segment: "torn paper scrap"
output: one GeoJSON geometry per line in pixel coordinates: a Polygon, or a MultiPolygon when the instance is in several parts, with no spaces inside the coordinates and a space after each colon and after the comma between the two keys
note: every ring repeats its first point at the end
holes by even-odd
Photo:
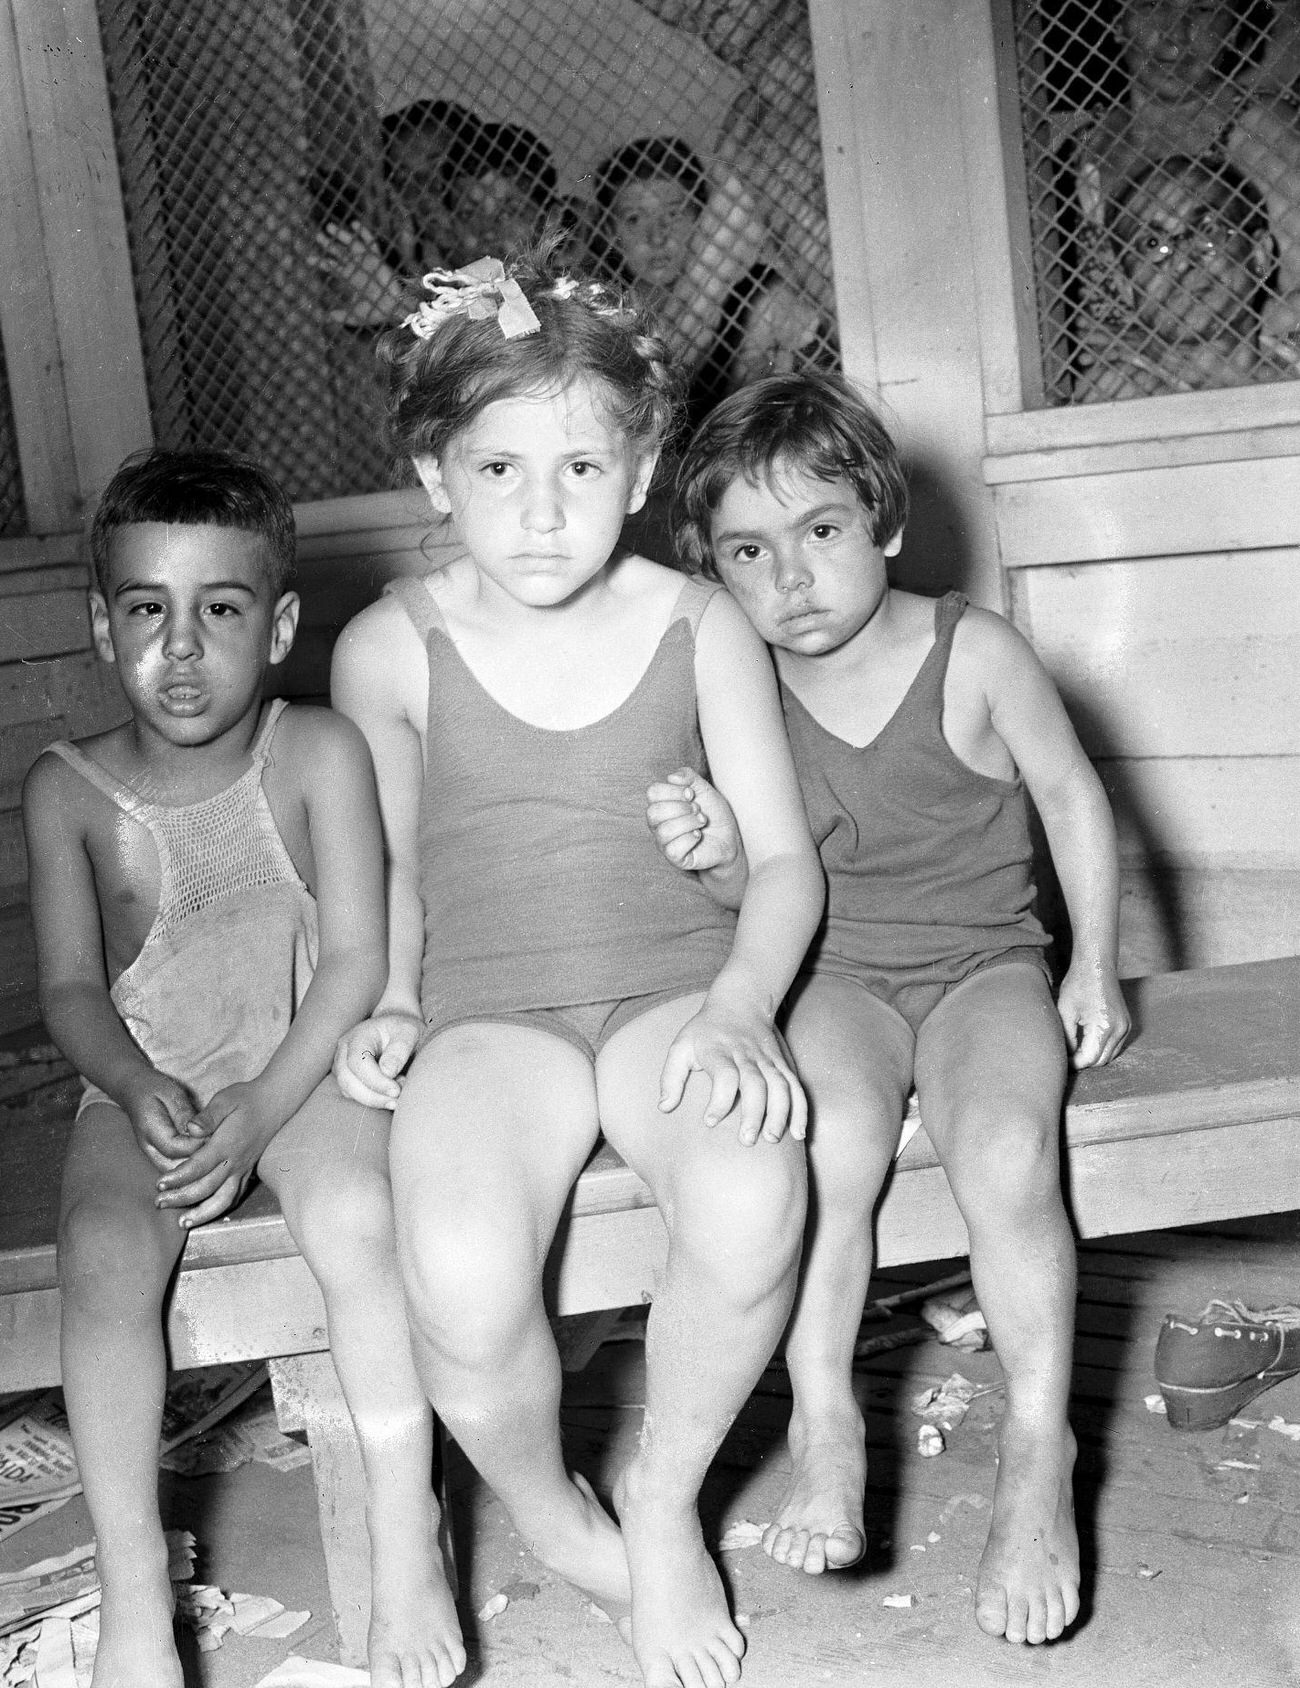
{"type": "Polygon", "coordinates": [[[969,1352],[985,1350],[990,1346],[986,1320],[976,1301],[973,1290],[967,1289],[932,1297],[923,1302],[919,1310],[920,1316],[936,1333],[941,1343],[969,1352]]]}
{"type": "Polygon", "coordinates": [[[487,1600],[477,1613],[478,1621],[490,1621],[505,1611],[509,1603],[509,1597],[503,1593],[498,1592],[487,1600]]]}
{"type": "Polygon", "coordinates": [[[959,1373],[953,1373],[940,1385],[927,1388],[914,1397],[911,1403],[911,1410],[931,1425],[945,1431],[953,1430],[963,1419],[971,1401],[978,1392],[976,1385],[959,1373]]]}
{"type": "Polygon", "coordinates": [[[370,1677],[368,1672],[324,1661],[313,1660],[299,1655],[292,1655],[256,1683],[256,1688],[369,1688],[370,1677]]]}
{"type": "Polygon", "coordinates": [[[893,1594],[883,1597],[882,1602],[883,1607],[898,1609],[909,1609],[914,1605],[915,1597],[910,1594],[893,1594]]]}
{"type": "Polygon", "coordinates": [[[1167,1415],[1167,1405],[1162,1394],[1156,1392],[1144,1396],[1143,1400],[1148,1413],[1167,1415]]]}
{"type": "Polygon", "coordinates": [[[926,1458],[935,1457],[943,1453],[946,1445],[943,1434],[937,1425],[927,1423],[918,1428],[917,1449],[920,1456],[926,1458]]]}
{"type": "Polygon", "coordinates": [[[1300,1423],[1292,1423],[1285,1420],[1279,1414],[1268,1420],[1267,1429],[1283,1435],[1294,1441],[1300,1442],[1300,1423]]]}
{"type": "Polygon", "coordinates": [[[756,1523],[747,1519],[739,1519],[730,1524],[718,1542],[718,1550],[722,1552],[737,1551],[754,1547],[760,1544],[768,1525],[764,1523],[756,1523]]]}

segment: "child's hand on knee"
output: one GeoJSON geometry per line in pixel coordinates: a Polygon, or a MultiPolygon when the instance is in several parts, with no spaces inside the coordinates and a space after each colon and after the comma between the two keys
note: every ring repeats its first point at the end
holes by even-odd
{"type": "Polygon", "coordinates": [[[739,1003],[716,1000],[712,991],[699,1012],[684,1026],[670,1046],[662,1071],[659,1108],[670,1113],[681,1103],[691,1072],[700,1072],[709,1080],[710,1092],[702,1122],[711,1128],[735,1112],[740,1142],[751,1146],[761,1137],[774,1143],[788,1132],[797,1140],[806,1137],[807,1101],[779,1032],[760,1012],[739,1003]]]}
{"type": "Polygon", "coordinates": [[[150,1162],[162,1172],[171,1172],[194,1152],[206,1135],[202,1124],[197,1122],[197,1104],[186,1087],[165,1074],[154,1073],[139,1093],[128,1100],[126,1109],[139,1146],[150,1162]]]}
{"type": "Polygon", "coordinates": [[[685,870],[694,871],[730,867],[741,859],[743,845],[733,812],[721,793],[693,769],[685,766],[647,789],[647,820],[658,847],[670,863],[685,870]]]}
{"type": "Polygon", "coordinates": [[[1129,1034],[1132,1021],[1114,970],[1081,963],[1071,965],[1058,993],[1057,1006],[1071,1054],[1071,1064],[1076,1070],[1106,1064],[1120,1052],[1129,1034]]]}
{"type": "Polygon", "coordinates": [[[333,1070],[341,1092],[349,1099],[370,1107],[394,1110],[400,1097],[402,1086],[401,1076],[413,1055],[422,1027],[419,1017],[403,1013],[389,1012],[376,1014],[352,1029],[337,1043],[333,1070]]]}
{"type": "Polygon", "coordinates": [[[205,1140],[183,1164],[158,1179],[158,1207],[187,1209],[179,1223],[187,1230],[221,1216],[241,1198],[262,1154],[283,1120],[267,1113],[257,1083],[234,1083],[215,1094],[194,1120],[204,1130],[205,1140]]]}

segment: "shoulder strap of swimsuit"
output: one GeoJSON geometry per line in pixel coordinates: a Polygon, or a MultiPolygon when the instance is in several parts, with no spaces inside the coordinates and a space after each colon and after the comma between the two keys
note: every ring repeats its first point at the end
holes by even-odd
{"type": "Polygon", "coordinates": [[[683,581],[669,620],[670,626],[678,620],[684,619],[688,622],[692,635],[696,633],[704,611],[711,599],[724,589],[720,584],[697,576],[686,576],[683,581]]]}
{"type": "Polygon", "coordinates": [[[950,644],[957,624],[963,615],[968,603],[967,596],[959,591],[949,591],[937,600],[935,606],[935,627],[936,643],[944,641],[950,644]]]}
{"type": "Polygon", "coordinates": [[[65,741],[57,741],[46,747],[59,756],[120,808],[134,815],[147,806],[140,797],[72,743],[65,741]]]}
{"type": "Polygon", "coordinates": [[[428,633],[435,630],[446,632],[445,619],[423,577],[403,577],[385,584],[384,594],[393,596],[401,605],[417,630],[422,642],[427,642],[428,633]]]}
{"type": "Polygon", "coordinates": [[[282,697],[270,700],[250,753],[255,764],[260,766],[265,763],[269,754],[271,742],[277,725],[282,715],[289,706],[287,700],[282,697]]]}

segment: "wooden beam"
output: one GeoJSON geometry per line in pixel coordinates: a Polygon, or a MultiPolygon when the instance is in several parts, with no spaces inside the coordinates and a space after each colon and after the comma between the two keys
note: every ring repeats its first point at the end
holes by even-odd
{"type": "MultiPolygon", "coordinates": [[[[95,0],[32,0],[13,9],[14,37],[29,130],[41,240],[31,259],[40,254],[50,289],[75,470],[73,516],[95,499],[125,453],[151,443],[152,435],[130,259],[95,0]]],[[[65,488],[54,502],[65,526],[71,501],[65,488]]],[[[66,457],[49,466],[66,475],[66,457]]]]}

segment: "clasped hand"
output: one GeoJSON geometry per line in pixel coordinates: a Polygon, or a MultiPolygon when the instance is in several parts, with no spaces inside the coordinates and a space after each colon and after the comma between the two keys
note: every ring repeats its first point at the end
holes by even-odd
{"type": "Polygon", "coordinates": [[[188,1121],[188,1153],[158,1180],[158,1208],[185,1208],[179,1224],[186,1230],[205,1223],[228,1211],[242,1196],[262,1154],[282,1121],[268,1114],[256,1083],[235,1083],[220,1091],[188,1121]]]}
{"type": "Polygon", "coordinates": [[[380,1012],[353,1028],[337,1043],[333,1070],[340,1089],[345,1097],[369,1107],[394,1110],[401,1095],[401,1075],[412,1057],[422,1029],[422,1022],[417,1015],[398,1012],[380,1012]]]}

